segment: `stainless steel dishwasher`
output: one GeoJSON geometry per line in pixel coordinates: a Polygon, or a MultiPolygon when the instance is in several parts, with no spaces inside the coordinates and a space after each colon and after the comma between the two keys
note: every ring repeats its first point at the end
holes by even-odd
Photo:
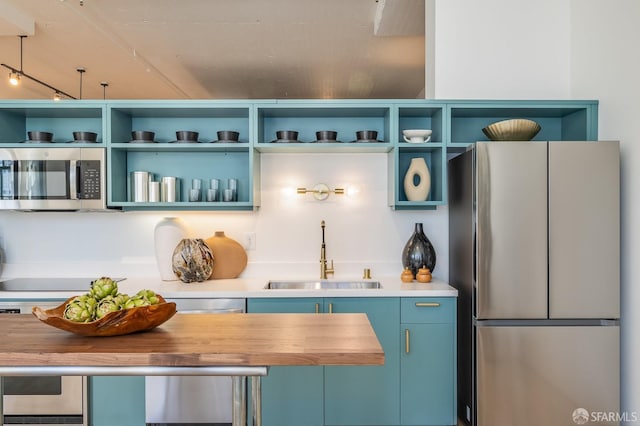
{"type": "MultiPolygon", "coordinates": [[[[166,376],[150,376],[145,378],[145,396],[146,422],[148,426],[190,425],[194,424],[214,426],[231,425],[232,419],[232,383],[230,377],[166,376]]],[[[235,313],[242,313],[246,311],[246,299],[197,299],[169,299],[176,303],[178,314],[203,313],[214,313],[218,314],[235,313]]]]}

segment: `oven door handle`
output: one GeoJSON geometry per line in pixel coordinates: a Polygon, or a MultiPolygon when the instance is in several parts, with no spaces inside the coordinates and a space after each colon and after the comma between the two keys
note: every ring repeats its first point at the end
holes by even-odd
{"type": "Polygon", "coordinates": [[[69,175],[69,191],[71,200],[78,200],[78,184],[77,180],[79,176],[78,171],[78,160],[70,160],[69,175]]]}

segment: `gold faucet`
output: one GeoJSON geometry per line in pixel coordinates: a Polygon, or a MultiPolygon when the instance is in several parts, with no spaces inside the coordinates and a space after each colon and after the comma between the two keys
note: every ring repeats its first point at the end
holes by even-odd
{"type": "Polygon", "coordinates": [[[333,264],[333,260],[331,260],[330,267],[327,266],[326,250],[325,237],[325,221],[323,220],[321,221],[322,237],[321,251],[320,264],[320,279],[328,279],[327,275],[333,275],[335,271],[333,264]]]}

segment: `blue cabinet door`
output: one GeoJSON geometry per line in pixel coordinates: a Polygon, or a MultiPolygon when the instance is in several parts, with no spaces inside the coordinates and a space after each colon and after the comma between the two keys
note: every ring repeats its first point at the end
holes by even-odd
{"type": "Polygon", "coordinates": [[[90,426],[145,426],[145,382],[144,377],[101,376],[90,378],[90,426]]]}
{"type": "Polygon", "coordinates": [[[401,424],[406,426],[419,425],[456,425],[456,414],[456,302],[456,298],[403,298],[401,304],[401,328],[399,332],[403,339],[400,358],[401,378],[401,424]]]}
{"type": "Polygon", "coordinates": [[[456,425],[455,400],[455,373],[454,333],[453,324],[441,323],[443,324],[402,324],[404,339],[409,339],[409,345],[405,340],[401,358],[401,425],[456,425]]]}
{"type": "MultiPolygon", "coordinates": [[[[324,425],[323,412],[323,367],[319,366],[309,367],[273,367],[269,368],[268,376],[262,379],[262,426],[320,426],[324,425]]],[[[264,299],[248,299],[247,310],[251,313],[269,313],[273,312],[286,313],[311,313],[322,310],[322,298],[286,298],[278,299],[266,298],[264,299]]]]}
{"type": "Polygon", "coordinates": [[[326,425],[368,425],[398,425],[400,420],[400,402],[399,353],[400,339],[397,331],[400,320],[400,302],[398,298],[326,298],[325,303],[325,312],[342,313],[366,313],[384,350],[385,356],[385,366],[345,366],[325,367],[325,405],[324,412],[326,425]]]}

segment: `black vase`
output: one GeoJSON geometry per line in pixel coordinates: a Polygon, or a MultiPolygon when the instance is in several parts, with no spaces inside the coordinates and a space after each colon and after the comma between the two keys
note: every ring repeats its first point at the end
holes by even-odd
{"type": "Polygon", "coordinates": [[[431,243],[424,233],[422,223],[416,223],[414,231],[403,250],[402,257],[403,268],[409,268],[415,276],[417,273],[419,268],[426,267],[433,273],[436,263],[436,253],[431,243]]]}

